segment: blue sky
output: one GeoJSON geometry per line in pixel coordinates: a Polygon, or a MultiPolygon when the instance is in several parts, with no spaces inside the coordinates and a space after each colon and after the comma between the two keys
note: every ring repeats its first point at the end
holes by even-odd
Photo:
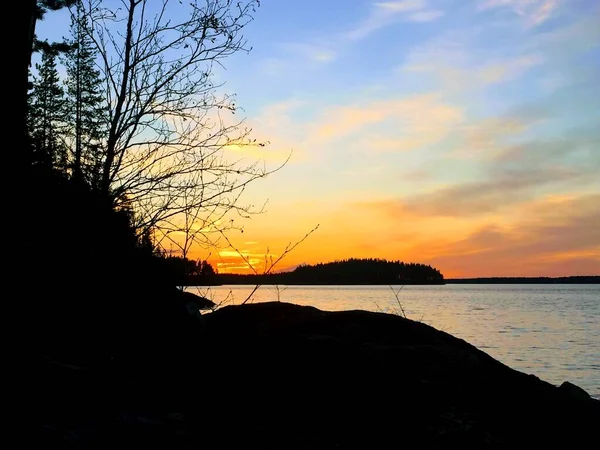
{"type": "MultiPolygon", "coordinates": [[[[600,105],[600,2],[591,0],[411,0],[374,2],[359,0],[263,0],[245,34],[253,51],[232,56],[216,74],[227,92],[235,92],[256,138],[271,142],[259,151],[246,150],[241,156],[278,164],[293,150],[292,159],[284,169],[251,187],[246,201],[257,203],[269,198],[268,212],[247,222],[245,236],[232,238],[246,254],[259,261],[267,246],[274,250],[301,236],[319,222],[321,229],[286,260],[288,265],[350,257],[382,257],[432,263],[449,276],[600,274],[600,257],[600,105]]],[[[39,35],[52,34],[63,19],[61,13],[39,24],[39,35]]],[[[241,267],[232,254],[224,251],[219,262],[221,269],[241,267]]]]}

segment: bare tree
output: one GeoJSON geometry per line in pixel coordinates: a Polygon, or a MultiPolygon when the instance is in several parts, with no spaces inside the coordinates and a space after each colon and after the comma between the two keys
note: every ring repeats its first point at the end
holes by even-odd
{"type": "Polygon", "coordinates": [[[106,93],[110,112],[101,179],[101,190],[117,204],[129,204],[136,213],[136,225],[141,232],[153,228],[161,230],[161,239],[178,240],[177,233],[185,233],[183,253],[187,254],[190,242],[195,241],[212,244],[208,235],[233,227],[228,214],[237,213],[245,217],[261,209],[240,203],[240,196],[250,182],[266,176],[282,166],[270,170],[262,163],[241,158],[229,159],[228,147],[265,146],[250,138],[248,129],[230,118],[237,108],[233,96],[219,94],[221,85],[214,83],[213,68],[229,56],[248,49],[241,33],[259,4],[258,0],[237,1],[227,0],[179,1],[159,0],[121,0],[120,9],[108,10],[100,0],[87,0],[86,11],[90,18],[89,32],[99,52],[101,70],[106,81],[106,93]]]}

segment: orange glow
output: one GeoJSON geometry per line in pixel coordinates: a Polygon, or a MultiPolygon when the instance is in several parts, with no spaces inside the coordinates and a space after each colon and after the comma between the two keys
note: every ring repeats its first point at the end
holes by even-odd
{"type": "MultiPolygon", "coordinates": [[[[600,274],[600,234],[591,224],[599,214],[595,208],[597,196],[548,197],[544,200],[516,206],[520,216],[491,219],[438,217],[405,210],[385,201],[368,204],[346,203],[335,208],[323,209],[315,205],[311,211],[303,208],[282,208],[254,218],[245,226],[244,233],[233,232],[229,239],[240,251],[244,258],[231,249],[213,251],[209,260],[219,272],[234,273],[252,273],[245,259],[261,274],[265,269],[265,257],[275,259],[284,252],[286,246],[300,239],[319,222],[320,228],[278,264],[273,271],[291,269],[303,263],[311,264],[353,257],[374,257],[430,264],[441,270],[445,277],[512,276],[552,276],[600,274]]],[[[205,252],[195,249],[194,257],[207,256],[205,252]]]]}

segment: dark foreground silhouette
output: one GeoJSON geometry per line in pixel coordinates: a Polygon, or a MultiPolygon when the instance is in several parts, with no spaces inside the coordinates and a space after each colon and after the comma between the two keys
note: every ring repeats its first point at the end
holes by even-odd
{"type": "MultiPolygon", "coordinates": [[[[132,324],[137,333],[134,342],[123,342],[123,347],[104,360],[98,354],[93,364],[79,365],[76,354],[63,363],[35,353],[25,354],[20,367],[38,378],[29,387],[26,398],[33,403],[24,419],[31,444],[69,448],[198,448],[221,449],[253,448],[270,449],[393,448],[540,448],[563,445],[578,449],[593,441],[600,414],[600,403],[569,383],[559,388],[509,368],[464,341],[420,323],[386,314],[361,311],[327,312],[282,302],[228,307],[200,317],[178,313],[162,316],[160,328],[149,324],[132,324]]],[[[140,320],[155,320],[158,311],[141,313],[140,320]]]]}
{"type": "Polygon", "coordinates": [[[465,342],[430,327],[397,316],[359,311],[328,313],[313,308],[277,303],[228,307],[201,316],[197,310],[213,305],[175,289],[177,280],[130,229],[127,211],[115,211],[86,189],[48,172],[32,175],[31,220],[25,220],[28,254],[36,254],[34,269],[42,267],[36,283],[22,284],[8,305],[18,308],[11,316],[11,359],[7,366],[17,383],[9,385],[19,402],[18,422],[24,427],[19,444],[24,448],[104,449],[109,448],[181,449],[188,448],[221,449],[442,448],[537,448],[563,446],[579,449],[596,438],[594,432],[600,417],[599,403],[573,386],[559,388],[508,368],[465,342]]]}

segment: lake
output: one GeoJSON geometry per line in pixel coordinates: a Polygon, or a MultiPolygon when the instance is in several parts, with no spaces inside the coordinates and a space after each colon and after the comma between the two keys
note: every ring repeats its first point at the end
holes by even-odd
{"type": "MultiPolygon", "coordinates": [[[[558,385],[565,381],[573,382],[595,397],[600,399],[600,285],[450,285],[437,286],[405,286],[398,294],[398,298],[408,318],[423,322],[465,340],[511,367],[558,385]]],[[[310,305],[328,311],[360,309],[393,313],[401,313],[394,291],[387,286],[264,286],[253,294],[253,302],[278,300],[303,305],[310,305]]],[[[188,288],[188,290],[210,298],[216,303],[239,304],[252,292],[252,286],[221,286],[208,288],[188,288]]]]}

